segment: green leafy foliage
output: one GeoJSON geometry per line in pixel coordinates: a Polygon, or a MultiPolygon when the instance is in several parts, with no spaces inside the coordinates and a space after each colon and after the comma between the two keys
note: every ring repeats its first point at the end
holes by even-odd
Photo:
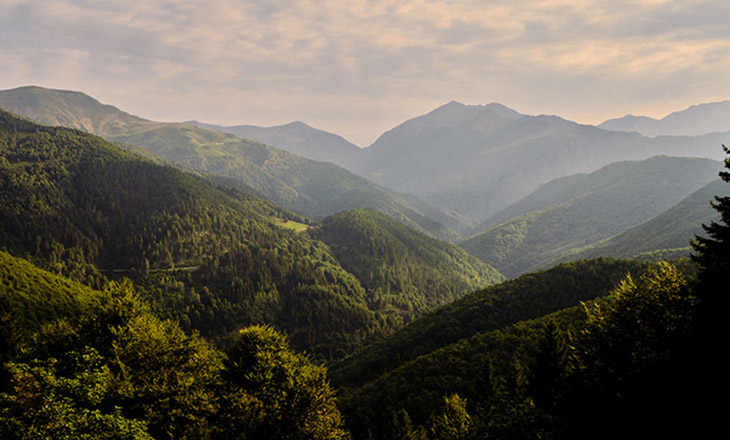
{"type": "Polygon", "coordinates": [[[343,427],[343,421],[336,407],[334,391],[328,386],[325,368],[313,364],[305,357],[291,352],[286,338],[269,327],[256,326],[242,330],[226,350],[227,355],[223,377],[223,386],[227,391],[227,400],[222,405],[231,409],[224,414],[223,423],[227,432],[246,432],[246,438],[308,439],[330,439],[335,440],[349,438],[343,427]]]}
{"type": "Polygon", "coordinates": [[[110,284],[102,291],[93,291],[4,254],[2,263],[12,265],[13,273],[3,272],[1,282],[10,279],[48,280],[45,284],[28,284],[23,291],[7,290],[2,292],[3,304],[15,304],[12,328],[27,325],[3,352],[0,380],[0,437],[10,439],[208,439],[219,438],[348,439],[323,367],[315,365],[308,357],[292,352],[285,336],[268,327],[254,327],[243,330],[224,353],[195,335],[185,335],[176,322],[157,318],[128,281],[110,284]],[[54,309],[38,318],[32,309],[41,299],[62,293],[73,297],[72,306],[54,309]]]}

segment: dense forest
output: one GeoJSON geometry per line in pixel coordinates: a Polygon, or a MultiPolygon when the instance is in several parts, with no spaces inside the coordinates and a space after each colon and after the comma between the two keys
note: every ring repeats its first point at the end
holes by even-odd
{"type": "MultiPolygon", "coordinates": [[[[436,311],[333,366],[331,376],[340,389],[339,405],[356,438],[398,439],[545,439],[695,437],[720,432],[721,408],[710,397],[722,381],[720,355],[723,316],[727,303],[725,274],[730,263],[730,197],[724,196],[712,203],[722,218],[705,225],[706,235],[694,239],[692,261],[645,263],[604,260],[578,262],[522,277],[479,292],[436,311]],[[515,295],[514,306],[528,310],[548,298],[551,284],[556,294],[571,298],[577,305],[564,304],[561,309],[533,318],[522,315],[507,321],[509,307],[493,307],[500,294],[515,295]],[[592,273],[604,278],[604,289],[612,277],[624,273],[608,293],[589,281],[592,273]],[[501,317],[505,320],[496,326],[488,325],[501,317]],[[542,283],[546,288],[530,289],[542,283]]],[[[730,172],[719,173],[725,182],[730,181],[730,172]]],[[[730,157],[724,163],[730,170],[730,157]]]]}
{"type": "MultiPolygon", "coordinates": [[[[700,437],[720,427],[722,405],[709,398],[723,384],[719,360],[730,257],[730,196],[717,197],[713,206],[718,215],[692,243],[693,259],[648,263],[602,258],[570,262],[490,286],[503,278],[497,271],[454,246],[420,234],[368,209],[338,213],[318,222],[290,212],[256,196],[147,159],[88,134],[64,128],[43,127],[0,111],[0,437],[11,439],[431,439],[565,439],[674,436],[700,437]]],[[[730,183],[730,149],[721,177],[730,183]]]]}
{"type": "Polygon", "coordinates": [[[0,436],[5,439],[197,439],[226,437],[235,432],[238,438],[323,439],[347,438],[332,388],[327,384],[325,369],[304,356],[291,351],[286,337],[266,325],[243,329],[220,350],[195,335],[186,335],[175,321],[158,319],[129,282],[111,282],[99,291],[42,270],[25,261],[0,251],[0,331],[3,343],[1,347],[0,436]]]}
{"type": "MultiPolygon", "coordinates": [[[[222,338],[244,325],[269,324],[287,332],[294,346],[324,360],[340,357],[363,345],[370,338],[387,333],[441,303],[502,279],[497,272],[451,245],[443,244],[454,251],[452,268],[431,279],[430,289],[393,291],[387,279],[380,285],[366,272],[360,271],[357,276],[343,267],[327,245],[306,232],[312,221],[284,210],[271,203],[171,167],[157,164],[118,148],[98,137],[69,129],[39,126],[0,112],[0,178],[3,190],[0,196],[0,248],[45,268],[99,289],[105,281],[129,277],[161,316],[176,319],[185,331],[197,330],[209,338],[222,338]],[[400,295],[425,306],[416,309],[392,306],[402,303],[400,295]],[[357,278],[369,279],[366,288],[357,278]]],[[[416,273],[418,269],[410,269],[411,262],[403,262],[403,269],[416,273]]]]}

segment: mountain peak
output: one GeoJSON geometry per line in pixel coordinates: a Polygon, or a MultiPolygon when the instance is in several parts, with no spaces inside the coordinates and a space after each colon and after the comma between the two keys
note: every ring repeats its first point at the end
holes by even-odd
{"type": "Polygon", "coordinates": [[[608,120],[599,125],[600,128],[616,131],[630,131],[637,132],[645,136],[654,137],[662,135],[685,136],[698,136],[715,132],[724,132],[730,130],[730,101],[713,102],[693,105],[683,110],[671,113],[660,120],[644,116],[629,115],[622,117],[608,120]]]}

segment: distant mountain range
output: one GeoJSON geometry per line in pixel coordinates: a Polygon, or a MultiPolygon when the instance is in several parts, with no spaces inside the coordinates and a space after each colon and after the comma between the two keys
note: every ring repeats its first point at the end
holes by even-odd
{"type": "Polygon", "coordinates": [[[552,179],[578,173],[589,173],[615,161],[646,159],[657,154],[720,159],[722,155],[720,145],[726,143],[730,129],[730,101],[698,105],[659,120],[643,117],[629,117],[605,122],[598,127],[577,124],[554,116],[531,116],[521,114],[500,104],[466,105],[453,101],[428,113],[405,122],[380,136],[373,145],[361,150],[338,136],[297,123],[267,128],[246,126],[230,127],[205,126],[277,146],[305,157],[336,163],[368,179],[400,192],[410,193],[427,202],[459,213],[478,223],[484,221],[552,179]]]}
{"type": "Polygon", "coordinates": [[[644,116],[638,116],[630,115],[606,121],[599,125],[600,128],[617,131],[636,132],[646,136],[698,136],[714,132],[725,132],[730,130],[730,101],[723,101],[694,105],[684,110],[672,113],[661,119],[656,119],[644,116]]]}
{"type": "Polygon", "coordinates": [[[331,162],[349,169],[356,164],[362,152],[360,148],[338,135],[314,128],[300,121],[273,127],[262,127],[247,125],[229,126],[229,127],[207,124],[195,121],[187,121],[186,123],[198,127],[232,134],[245,139],[251,139],[309,159],[324,162],[331,162]]]}
{"type": "Polygon", "coordinates": [[[453,242],[472,236],[462,245],[473,254],[514,276],[562,259],[648,220],[714,179],[718,163],[687,161],[694,166],[683,170],[676,167],[680,162],[666,158],[633,165],[624,173],[611,173],[629,165],[607,166],[616,162],[641,161],[657,155],[721,159],[721,145],[728,143],[730,122],[722,123],[727,102],[699,105],[671,115],[655,123],[698,136],[649,136],[621,131],[621,120],[608,121],[599,127],[578,124],[555,116],[526,116],[497,103],[469,106],[454,101],[401,124],[380,136],[374,144],[362,150],[339,136],[296,122],[276,127],[235,126],[224,127],[195,122],[183,124],[148,121],[99,102],[83,93],[28,87],[0,92],[0,106],[44,124],[58,124],[88,131],[127,146],[138,146],[165,160],[201,172],[216,181],[268,199],[288,209],[318,219],[348,209],[373,208],[418,231],[453,242]],[[539,250],[528,243],[546,233],[549,222],[562,229],[539,243],[539,250]],[[668,190],[660,176],[670,176],[677,192],[668,190]],[[688,176],[697,164],[703,164],[695,177],[688,176]],[[609,210],[612,217],[597,214],[609,210]],[[508,260],[512,268],[501,265],[508,260]],[[521,240],[505,244],[519,236],[521,240]]]}
{"type": "Polygon", "coordinates": [[[555,116],[522,116],[499,105],[467,106],[452,102],[428,114],[406,122],[381,136],[373,145],[365,150],[365,157],[355,172],[385,186],[411,193],[427,202],[448,208],[479,221],[485,220],[553,179],[577,173],[591,172],[616,161],[645,159],[657,155],[704,157],[718,159],[722,157],[721,144],[727,141],[728,134],[711,134],[699,137],[677,137],[647,138],[635,133],[609,131],[568,121],[555,116]]]}
{"type": "Polygon", "coordinates": [[[363,208],[375,208],[412,228],[454,242],[460,235],[455,230],[464,230],[472,225],[470,220],[454,212],[422,202],[415,197],[384,188],[333,164],[313,161],[261,143],[242,139],[233,135],[180,123],[166,123],[150,121],[130,115],[112,106],[102,104],[83,93],[48,89],[37,87],[24,87],[0,92],[0,107],[43,124],[58,125],[83,130],[103,137],[108,140],[142,147],[160,157],[210,175],[230,179],[225,181],[243,190],[251,190],[287,208],[311,217],[320,218],[346,209],[363,208]]]}

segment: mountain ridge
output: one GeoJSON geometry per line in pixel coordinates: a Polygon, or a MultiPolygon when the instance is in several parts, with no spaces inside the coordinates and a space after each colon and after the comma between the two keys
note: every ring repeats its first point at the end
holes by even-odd
{"type": "Polygon", "coordinates": [[[674,135],[699,136],[715,132],[725,132],[730,130],[730,117],[726,116],[730,113],[730,100],[696,104],[685,109],[673,112],[659,119],[644,116],[628,115],[618,118],[610,119],[601,123],[599,127],[611,130],[624,131],[633,131],[650,137],[674,135]]]}
{"type": "Polygon", "coordinates": [[[241,139],[233,135],[199,128],[181,123],[165,123],[151,121],[130,115],[112,106],[107,106],[81,92],[59,91],[37,87],[26,87],[0,92],[0,104],[25,117],[38,118],[41,123],[59,123],[77,129],[93,128],[94,133],[110,140],[142,147],[163,158],[207,174],[212,174],[241,181],[243,186],[253,188],[256,192],[285,207],[311,217],[321,217],[346,209],[365,207],[379,209],[392,217],[403,221],[416,229],[454,242],[459,236],[458,230],[464,230],[469,220],[453,212],[422,202],[375,184],[338,166],[303,158],[261,143],[241,139]],[[47,104],[58,101],[65,103],[67,113],[69,108],[76,112],[76,118],[58,118],[58,105],[47,104]],[[80,120],[98,111],[99,121],[90,124],[80,120]],[[84,107],[75,107],[67,100],[69,96],[75,101],[83,101],[84,107]],[[33,109],[21,102],[34,104],[33,109]]]}

